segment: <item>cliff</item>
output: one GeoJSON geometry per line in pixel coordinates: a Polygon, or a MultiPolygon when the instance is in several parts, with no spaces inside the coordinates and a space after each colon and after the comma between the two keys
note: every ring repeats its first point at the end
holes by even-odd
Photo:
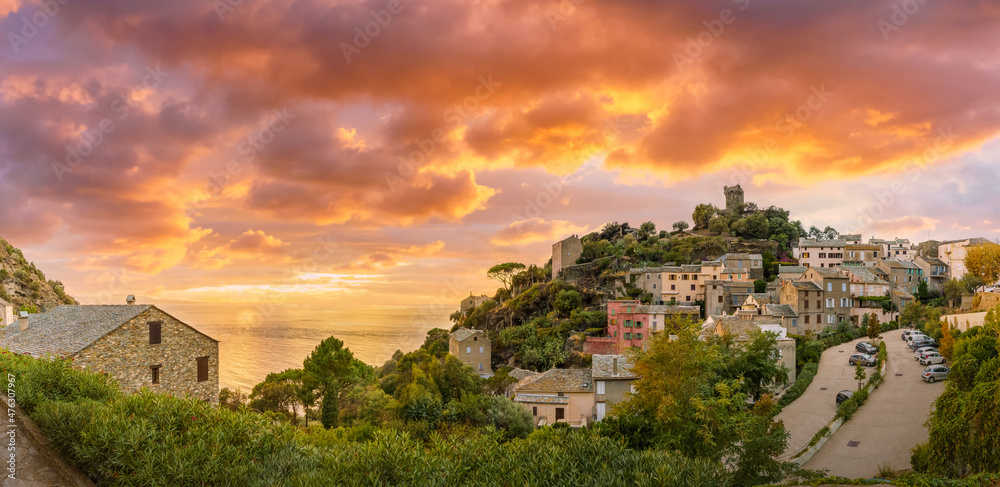
{"type": "Polygon", "coordinates": [[[0,237],[0,299],[4,299],[19,308],[26,306],[31,307],[38,311],[45,311],[61,304],[79,304],[75,299],[65,293],[62,283],[58,281],[47,280],[45,274],[32,263],[27,261],[22,252],[0,237]]]}

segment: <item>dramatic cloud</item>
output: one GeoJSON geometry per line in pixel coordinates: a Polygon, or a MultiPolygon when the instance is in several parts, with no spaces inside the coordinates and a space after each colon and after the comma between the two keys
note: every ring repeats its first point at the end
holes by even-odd
{"type": "Polygon", "coordinates": [[[548,221],[538,218],[514,222],[501,230],[490,240],[495,244],[501,246],[515,246],[538,242],[552,242],[560,240],[571,234],[585,234],[590,230],[585,226],[578,226],[568,221],[548,221]]]}

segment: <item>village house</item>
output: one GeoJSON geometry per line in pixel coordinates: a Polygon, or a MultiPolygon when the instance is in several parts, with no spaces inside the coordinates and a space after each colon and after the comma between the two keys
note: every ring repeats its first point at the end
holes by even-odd
{"type": "Polygon", "coordinates": [[[808,332],[817,332],[823,329],[822,300],[822,290],[817,283],[805,280],[797,280],[795,281],[786,281],[780,291],[779,302],[789,306],[799,318],[800,334],[804,334],[808,332]]]}
{"type": "Polygon", "coordinates": [[[874,313],[883,321],[888,321],[889,316],[883,312],[883,302],[889,294],[889,283],[880,277],[878,269],[858,266],[846,266],[840,269],[848,277],[852,303],[851,314],[853,323],[859,323],[862,315],[874,313]],[[867,297],[876,299],[865,299],[867,297]]]}
{"type": "Polygon", "coordinates": [[[923,275],[923,269],[918,265],[911,261],[883,260],[876,265],[877,272],[889,282],[891,288],[897,289],[906,293],[913,294],[917,293],[919,283],[923,275]]]}
{"type": "Polygon", "coordinates": [[[956,279],[962,279],[966,272],[964,261],[968,247],[984,243],[991,242],[987,239],[978,237],[959,240],[953,240],[941,242],[938,246],[938,258],[948,266],[950,270],[950,277],[956,279]]]}
{"type": "Polygon", "coordinates": [[[813,267],[827,268],[841,266],[844,262],[844,252],[847,244],[844,240],[836,239],[814,239],[800,238],[796,253],[796,256],[802,265],[813,267]]]}
{"type": "Polygon", "coordinates": [[[747,280],[764,279],[763,258],[761,254],[738,253],[728,253],[719,258],[725,269],[731,269],[739,273],[748,273],[747,280]]]}
{"type": "Polygon", "coordinates": [[[787,336],[787,331],[783,326],[780,318],[769,316],[760,316],[752,314],[742,314],[738,316],[710,316],[703,325],[701,333],[702,337],[730,335],[735,342],[743,342],[750,341],[755,331],[769,332],[776,334],[776,343],[777,361],[781,362],[788,370],[788,380],[786,387],[794,383],[795,379],[796,355],[796,347],[795,340],[787,336]]]}
{"type": "Polygon", "coordinates": [[[0,298],[0,328],[6,327],[14,322],[14,305],[0,298]]]}
{"type": "Polygon", "coordinates": [[[514,387],[512,399],[525,407],[531,412],[534,424],[538,426],[566,423],[573,427],[587,427],[592,421],[594,416],[595,398],[591,369],[552,369],[543,373],[531,376],[522,380],[514,387]]]}
{"type": "Polygon", "coordinates": [[[24,315],[15,323],[0,330],[0,346],[17,353],[25,353],[35,357],[53,356],[72,359],[75,366],[108,374],[118,380],[124,392],[134,392],[144,387],[154,392],[178,395],[188,394],[214,404],[218,402],[219,386],[219,342],[152,305],[62,305],[44,313],[24,315]]]}
{"type": "Polygon", "coordinates": [[[927,283],[929,291],[934,292],[942,292],[945,284],[949,278],[949,268],[947,264],[939,258],[921,256],[914,257],[913,263],[921,268],[921,279],[927,283]]]}
{"type": "Polygon", "coordinates": [[[468,315],[468,311],[469,312],[485,303],[487,301],[491,299],[490,297],[485,295],[473,296],[471,292],[469,296],[461,301],[460,306],[460,313],[463,315],[468,315]]]}
{"type": "Polygon", "coordinates": [[[706,315],[727,315],[734,314],[737,310],[741,308],[746,299],[754,290],[754,285],[752,281],[733,281],[711,280],[705,282],[706,288],[705,307],[706,305],[706,315]]]}
{"type": "Polygon", "coordinates": [[[850,320],[850,310],[852,306],[848,277],[839,269],[821,268],[810,268],[803,274],[802,279],[814,282],[820,287],[822,294],[817,306],[822,305],[822,313],[825,318],[823,322],[824,326],[836,325],[843,321],[850,320]]]}
{"type": "Polygon", "coordinates": [[[577,260],[582,256],[583,248],[581,239],[577,235],[573,235],[552,245],[552,263],[551,267],[552,271],[552,279],[558,279],[561,273],[565,268],[576,265],[577,260]]]}
{"type": "Polygon", "coordinates": [[[804,333],[799,327],[798,315],[790,305],[784,304],[773,304],[765,304],[763,308],[762,316],[774,317],[780,319],[781,326],[786,329],[788,333],[799,335],[804,333]]]}
{"type": "Polygon", "coordinates": [[[629,271],[631,282],[634,286],[653,295],[653,304],[671,304],[692,305],[699,301],[706,301],[706,283],[711,280],[730,281],[751,281],[751,266],[754,261],[748,258],[744,261],[732,260],[732,264],[745,263],[745,268],[729,268],[720,260],[703,262],[698,264],[676,266],[672,265],[648,268],[636,268],[629,271]]]}
{"type": "Polygon", "coordinates": [[[860,266],[865,267],[873,267],[886,254],[882,246],[877,244],[848,243],[845,248],[845,253],[843,266],[848,267],[860,266]]]}
{"type": "Polygon", "coordinates": [[[862,243],[862,234],[841,234],[838,238],[844,241],[846,245],[856,245],[862,243]]]}
{"type": "Polygon", "coordinates": [[[797,280],[803,275],[808,268],[807,266],[791,265],[779,265],[778,272],[777,281],[797,280]]]}
{"type": "Polygon", "coordinates": [[[628,395],[634,392],[633,382],[639,377],[632,372],[632,365],[626,355],[602,355],[598,354],[592,357],[592,376],[595,387],[595,421],[600,421],[611,411],[611,407],[615,404],[624,401],[628,395]]]}
{"type": "Polygon", "coordinates": [[[471,367],[482,377],[492,376],[493,372],[491,364],[491,342],[483,330],[474,330],[467,328],[460,328],[449,335],[449,352],[467,365],[471,367]]]}
{"type": "Polygon", "coordinates": [[[871,238],[869,243],[878,244],[884,247],[884,259],[888,260],[905,261],[912,261],[917,254],[912,245],[908,239],[897,238],[892,240],[884,240],[871,238]]]}
{"type": "Polygon", "coordinates": [[[645,341],[651,338],[651,334],[661,332],[672,322],[685,319],[700,320],[700,308],[696,306],[650,305],[643,305],[637,300],[612,300],[607,302],[608,336],[614,340],[616,351],[622,352],[631,347],[644,348],[645,341]]]}

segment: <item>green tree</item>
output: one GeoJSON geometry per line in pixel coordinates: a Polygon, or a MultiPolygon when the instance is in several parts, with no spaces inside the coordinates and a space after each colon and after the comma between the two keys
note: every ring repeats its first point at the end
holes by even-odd
{"type": "Polygon", "coordinates": [[[574,289],[565,289],[558,292],[555,299],[555,309],[563,316],[568,316],[575,310],[582,307],[582,297],[579,292],[574,289]]]}
{"type": "Polygon", "coordinates": [[[513,290],[511,286],[513,277],[521,271],[527,268],[525,265],[517,262],[505,262],[507,263],[498,264],[490,268],[487,272],[487,277],[491,279],[496,280],[502,283],[505,290],[509,292],[513,290]]]}
{"type": "Polygon", "coordinates": [[[724,234],[730,231],[729,223],[727,219],[722,217],[716,217],[712,218],[709,223],[708,227],[709,231],[719,234],[724,234]]]}
{"type": "Polygon", "coordinates": [[[711,204],[698,204],[693,212],[692,217],[695,225],[694,228],[695,230],[708,228],[709,224],[712,219],[718,212],[718,208],[711,204]]]}
{"type": "Polygon", "coordinates": [[[864,381],[867,379],[867,374],[863,366],[859,362],[855,366],[855,378],[858,382],[858,390],[860,390],[863,386],[864,381]]]}
{"type": "Polygon", "coordinates": [[[756,279],[754,282],[754,293],[765,293],[767,289],[767,282],[763,279],[756,279]]]}
{"type": "Polygon", "coordinates": [[[880,331],[880,325],[878,322],[877,318],[874,320],[863,320],[862,326],[865,330],[867,335],[872,341],[876,341],[879,337],[880,331]]]}
{"type": "Polygon", "coordinates": [[[302,380],[305,387],[314,392],[316,397],[321,400],[321,418],[324,428],[328,429],[337,426],[339,411],[339,404],[341,397],[351,386],[373,377],[373,370],[367,365],[354,358],[352,352],[343,346],[343,342],[335,337],[330,337],[320,343],[303,363],[303,372],[302,380]]]}
{"type": "Polygon", "coordinates": [[[680,233],[684,233],[684,232],[690,225],[685,221],[678,221],[673,224],[673,229],[679,231],[680,233]]]}
{"type": "Polygon", "coordinates": [[[955,307],[964,292],[964,287],[960,280],[954,279],[950,279],[945,284],[943,290],[945,300],[949,303],[949,307],[955,307]]]}
{"type": "Polygon", "coordinates": [[[652,236],[656,235],[656,227],[654,223],[650,221],[646,221],[640,225],[638,232],[638,240],[644,241],[652,236]]]}
{"type": "Polygon", "coordinates": [[[918,300],[925,303],[929,300],[931,296],[928,285],[926,280],[921,280],[918,284],[917,296],[916,296],[918,300]]]}
{"type": "Polygon", "coordinates": [[[996,283],[1000,278],[1000,244],[989,242],[968,247],[964,262],[967,274],[974,276],[980,280],[983,284],[988,285],[996,283]]]}

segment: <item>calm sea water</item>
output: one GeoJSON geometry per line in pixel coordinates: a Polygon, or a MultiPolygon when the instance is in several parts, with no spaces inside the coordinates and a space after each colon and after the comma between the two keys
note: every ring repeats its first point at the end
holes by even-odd
{"type": "Polygon", "coordinates": [[[341,339],[357,358],[373,366],[382,365],[396,350],[411,351],[422,345],[427,331],[433,328],[450,328],[449,314],[455,309],[449,306],[405,306],[353,307],[322,305],[277,304],[264,306],[234,303],[201,303],[197,304],[169,304],[157,305],[163,310],[220,342],[220,387],[240,388],[248,392],[270,372],[279,372],[288,368],[300,368],[303,361],[321,341],[331,336],[341,339]]]}

